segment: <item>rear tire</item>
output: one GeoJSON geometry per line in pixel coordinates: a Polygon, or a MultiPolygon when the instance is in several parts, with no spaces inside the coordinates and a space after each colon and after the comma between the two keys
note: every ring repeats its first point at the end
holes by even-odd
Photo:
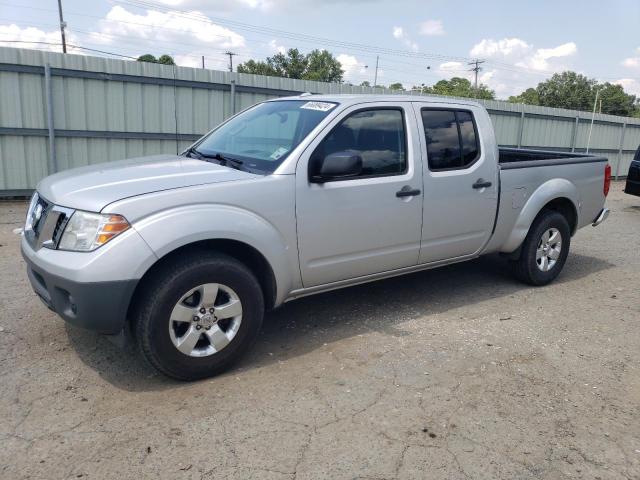
{"type": "Polygon", "coordinates": [[[196,380],[216,375],[226,370],[250,348],[258,336],[264,315],[264,300],[262,290],[255,276],[244,264],[229,256],[213,252],[199,251],[179,257],[156,272],[151,280],[142,290],[135,316],[135,333],[140,350],[148,362],[161,373],[178,380],[196,380]]]}
{"type": "Polygon", "coordinates": [[[510,266],[515,277],[525,283],[535,286],[545,285],[553,281],[560,273],[566,261],[570,247],[571,235],[570,228],[566,218],[559,212],[552,210],[545,210],[538,215],[531,226],[522,246],[519,259],[510,261],[510,266]]]}

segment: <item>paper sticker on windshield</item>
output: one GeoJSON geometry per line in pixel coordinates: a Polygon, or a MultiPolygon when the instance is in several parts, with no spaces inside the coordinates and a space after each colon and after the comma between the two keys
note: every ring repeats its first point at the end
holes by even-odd
{"type": "Polygon", "coordinates": [[[279,147],[271,154],[270,158],[274,160],[278,160],[281,156],[288,152],[288,149],[284,147],[279,147]]]}
{"type": "Polygon", "coordinates": [[[311,101],[306,103],[299,108],[304,109],[315,110],[319,111],[326,112],[330,110],[335,107],[335,104],[333,103],[315,101],[311,101]]]}

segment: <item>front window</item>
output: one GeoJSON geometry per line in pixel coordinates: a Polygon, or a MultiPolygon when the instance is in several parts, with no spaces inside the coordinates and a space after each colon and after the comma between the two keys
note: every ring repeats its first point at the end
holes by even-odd
{"type": "Polygon", "coordinates": [[[284,100],[262,103],[242,113],[221,126],[196,145],[197,152],[205,156],[213,156],[217,154],[242,161],[242,166],[248,170],[269,173],[273,172],[287,157],[296,146],[336,107],[337,103],[301,100],[284,100]]]}

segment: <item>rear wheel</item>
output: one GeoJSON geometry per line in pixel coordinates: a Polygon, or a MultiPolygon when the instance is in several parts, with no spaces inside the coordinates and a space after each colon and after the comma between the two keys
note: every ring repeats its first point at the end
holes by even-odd
{"type": "Polygon", "coordinates": [[[136,336],[142,353],[152,366],[166,375],[179,380],[194,380],[215,375],[227,369],[247,351],[256,339],[263,319],[264,303],[261,288],[253,273],[242,263],[225,255],[208,252],[200,252],[181,257],[160,270],[142,292],[136,320],[136,336]]]}
{"type": "Polygon", "coordinates": [[[561,271],[565,263],[569,250],[571,237],[569,225],[566,219],[561,213],[551,210],[547,210],[540,213],[533,223],[523,243],[519,260],[510,261],[514,275],[523,282],[536,286],[546,285],[555,279],[561,271]]]}

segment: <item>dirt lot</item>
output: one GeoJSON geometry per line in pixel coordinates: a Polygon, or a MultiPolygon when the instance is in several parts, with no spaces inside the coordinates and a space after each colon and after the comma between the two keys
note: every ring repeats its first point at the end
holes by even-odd
{"type": "Polygon", "coordinates": [[[608,202],[613,214],[602,227],[582,229],[573,240],[572,252],[561,278],[549,287],[533,289],[514,282],[501,259],[494,257],[300,300],[269,314],[256,349],[233,371],[217,378],[192,384],[176,383],[154,373],[134,351],[122,351],[102,337],[70,327],[44,307],[29,288],[13,229],[21,225],[26,204],[0,202],[0,478],[157,478],[318,479],[322,478],[535,479],[581,478],[594,479],[640,479],[640,199],[621,194],[622,184],[615,183],[608,202]]]}

